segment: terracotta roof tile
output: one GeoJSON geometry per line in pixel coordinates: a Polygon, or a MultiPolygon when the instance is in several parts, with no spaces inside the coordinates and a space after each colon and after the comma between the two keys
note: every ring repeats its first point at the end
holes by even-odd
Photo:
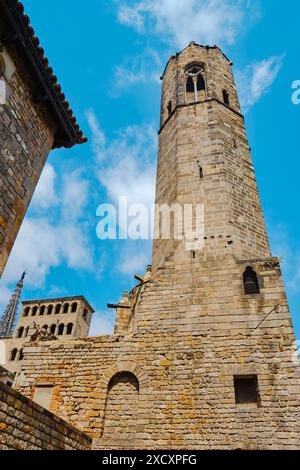
{"type": "Polygon", "coordinates": [[[42,47],[38,38],[35,34],[34,30],[30,23],[30,19],[25,13],[23,4],[17,0],[0,0],[0,8],[4,10],[8,15],[10,26],[14,28],[20,42],[21,47],[26,48],[26,56],[28,60],[30,49],[30,56],[40,80],[43,80],[49,94],[49,98],[54,112],[61,125],[63,122],[63,132],[65,139],[64,143],[57,141],[55,143],[55,147],[65,146],[70,147],[76,144],[81,144],[86,142],[87,140],[80,128],[59,83],[57,78],[45,55],[45,51],[42,47]]]}

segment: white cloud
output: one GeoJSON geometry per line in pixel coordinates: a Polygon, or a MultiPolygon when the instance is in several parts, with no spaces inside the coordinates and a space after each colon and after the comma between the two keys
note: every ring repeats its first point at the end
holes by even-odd
{"type": "Polygon", "coordinates": [[[269,92],[271,87],[275,80],[283,64],[284,55],[274,56],[267,59],[248,65],[244,70],[237,73],[236,77],[239,91],[239,95],[242,109],[246,112],[258,101],[260,100],[262,96],[269,92]]]}
{"type": "Polygon", "coordinates": [[[94,153],[97,157],[97,160],[100,161],[104,159],[103,148],[105,147],[106,141],[105,135],[100,126],[93,111],[91,110],[87,110],[86,115],[90,129],[91,129],[93,136],[92,144],[94,153]]]}
{"type": "MultiPolygon", "coordinates": [[[[161,58],[157,52],[152,48],[148,47],[140,54],[126,59],[123,65],[117,66],[115,70],[115,75],[114,86],[118,89],[123,89],[131,86],[137,83],[159,83],[160,81],[162,62],[161,58]]],[[[115,87],[111,94],[115,95],[116,93],[115,87]]]]}
{"type": "Polygon", "coordinates": [[[82,170],[76,170],[68,174],[63,175],[63,186],[61,198],[62,200],[62,211],[64,219],[69,221],[71,220],[75,220],[82,216],[82,212],[86,206],[88,200],[88,196],[89,184],[87,180],[82,177],[82,170]]]}
{"type": "MultiPolygon", "coordinates": [[[[71,268],[91,270],[93,266],[93,254],[85,224],[80,220],[88,199],[88,184],[78,170],[62,177],[62,184],[56,184],[61,188],[57,196],[60,202],[55,208],[54,212],[49,211],[49,199],[42,197],[43,190],[38,190],[38,211],[24,220],[10,256],[0,284],[4,287],[16,282],[23,271],[27,268],[26,286],[31,287],[42,287],[51,268],[58,267],[64,262],[71,268]]],[[[51,175],[50,179],[54,185],[54,179],[55,172],[50,171],[51,175]]],[[[49,180],[49,173],[39,184],[49,180]]]]}
{"type": "Polygon", "coordinates": [[[42,173],[40,179],[33,196],[32,205],[33,207],[38,208],[45,209],[55,205],[58,202],[55,189],[55,185],[56,173],[54,168],[51,164],[47,163],[46,164],[42,173]]]}
{"type": "Polygon", "coordinates": [[[122,251],[121,251],[118,263],[118,270],[121,274],[125,275],[132,276],[137,273],[143,275],[145,272],[147,265],[151,263],[151,241],[142,241],[128,241],[122,251]]]}
{"type": "MultiPolygon", "coordinates": [[[[109,200],[118,209],[119,196],[127,197],[128,207],[134,204],[141,204],[148,209],[148,218],[144,222],[150,222],[151,208],[155,199],[155,186],[157,143],[157,133],[152,125],[142,125],[140,126],[130,126],[118,132],[116,137],[110,140],[105,138],[106,145],[96,150],[95,159],[98,163],[98,177],[101,184],[105,189],[109,200]],[[99,159],[97,152],[106,157],[99,159]]],[[[138,271],[143,272],[151,259],[151,241],[138,240],[138,241],[127,240],[122,243],[122,248],[119,252],[116,268],[122,275],[133,274],[138,271]]],[[[97,133],[101,128],[94,114],[90,114],[92,121],[96,125],[90,130],[97,129],[95,137],[97,140],[97,133]]]]}
{"type": "Polygon", "coordinates": [[[287,288],[293,293],[300,293],[300,252],[299,248],[291,248],[294,244],[291,239],[289,235],[288,228],[282,224],[278,224],[270,229],[270,236],[272,251],[273,255],[279,257],[282,261],[281,263],[286,284],[287,288]]]}
{"type": "Polygon", "coordinates": [[[93,314],[91,325],[90,329],[89,336],[94,336],[109,335],[114,333],[115,315],[116,314],[112,311],[101,311],[93,314]]]}
{"type": "MultiPolygon", "coordinates": [[[[116,137],[109,141],[105,138],[106,144],[101,147],[94,146],[96,160],[98,163],[98,176],[99,180],[105,189],[110,200],[116,205],[120,196],[126,196],[129,204],[143,204],[148,207],[154,203],[155,189],[156,160],[157,148],[157,133],[153,125],[134,125],[119,131],[116,137]]],[[[91,122],[96,123],[96,127],[91,127],[93,137],[97,142],[98,130],[104,135],[95,116],[90,110],[89,114],[91,122]]]]}
{"type": "Polygon", "coordinates": [[[122,24],[132,27],[139,33],[156,34],[161,40],[183,48],[192,40],[205,44],[231,44],[235,42],[238,36],[252,20],[257,18],[259,14],[259,2],[246,0],[145,0],[126,2],[118,2],[118,21],[122,24]]]}

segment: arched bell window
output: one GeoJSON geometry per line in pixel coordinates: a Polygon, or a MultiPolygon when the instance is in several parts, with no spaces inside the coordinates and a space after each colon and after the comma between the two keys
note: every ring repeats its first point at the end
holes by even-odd
{"type": "Polygon", "coordinates": [[[17,338],[22,338],[23,336],[24,331],[24,327],[20,327],[18,330],[17,334],[17,338]]]}
{"type": "Polygon", "coordinates": [[[258,279],[257,273],[249,266],[248,266],[245,271],[243,275],[244,290],[246,295],[259,294],[260,292],[259,284],[258,279]]]}
{"type": "Polygon", "coordinates": [[[52,324],[50,328],[50,333],[53,335],[55,335],[56,331],[56,325],[54,324],[52,324]]]}
{"type": "Polygon", "coordinates": [[[17,356],[18,351],[16,348],[12,350],[11,353],[10,357],[10,361],[14,361],[16,360],[16,356],[17,356]]]}
{"type": "Polygon", "coordinates": [[[22,316],[27,317],[28,317],[30,312],[30,307],[26,307],[24,310],[24,315],[22,316]]]}
{"type": "Polygon", "coordinates": [[[188,76],[188,78],[186,84],[186,92],[189,93],[194,93],[194,82],[192,76],[188,76]]]}
{"type": "Polygon", "coordinates": [[[199,73],[198,75],[197,82],[197,91],[201,91],[206,89],[205,84],[204,78],[202,74],[203,73],[199,73]]]}
{"type": "Polygon", "coordinates": [[[199,65],[193,65],[189,67],[186,71],[186,99],[187,103],[197,102],[206,99],[206,87],[204,75],[204,69],[203,65],[197,64],[199,65]]]}
{"type": "Polygon", "coordinates": [[[58,328],[58,335],[60,336],[64,334],[64,330],[65,326],[64,324],[60,324],[58,328]]]}
{"type": "Polygon", "coordinates": [[[74,324],[70,323],[67,325],[67,329],[66,333],[67,335],[71,335],[73,331],[73,325],[74,324]]]}

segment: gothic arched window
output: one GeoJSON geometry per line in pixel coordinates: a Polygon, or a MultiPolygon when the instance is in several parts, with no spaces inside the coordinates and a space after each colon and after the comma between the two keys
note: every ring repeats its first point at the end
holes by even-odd
{"type": "Polygon", "coordinates": [[[186,97],[187,103],[191,103],[199,101],[204,100],[206,96],[206,88],[204,74],[204,66],[201,64],[195,64],[189,66],[186,70],[186,97]]]}
{"type": "Polygon", "coordinates": [[[205,86],[205,82],[202,74],[200,72],[197,79],[197,91],[201,91],[204,90],[204,92],[206,88],[205,86]]]}
{"type": "Polygon", "coordinates": [[[74,313],[77,311],[77,306],[78,306],[76,302],[74,303],[73,303],[71,308],[71,312],[74,313]]]}
{"type": "Polygon", "coordinates": [[[49,305],[47,310],[47,314],[50,315],[52,314],[53,310],[53,305],[49,305]]]}
{"type": "Polygon", "coordinates": [[[24,331],[24,327],[21,327],[18,329],[17,338],[22,338],[23,336],[24,331]]]}
{"type": "Polygon", "coordinates": [[[24,315],[22,316],[27,317],[29,316],[30,308],[31,307],[26,307],[24,311],[24,315]]]}
{"type": "Polygon", "coordinates": [[[193,79],[190,75],[187,80],[186,87],[186,92],[189,93],[194,93],[194,84],[193,79]]]}
{"type": "Polygon", "coordinates": [[[67,329],[66,333],[67,335],[71,335],[73,330],[73,325],[74,324],[70,323],[67,325],[67,329]]]}
{"type": "Polygon", "coordinates": [[[44,315],[46,307],[44,305],[40,307],[40,311],[39,315],[42,316],[44,315]]]}
{"type": "Polygon", "coordinates": [[[61,308],[61,304],[57,304],[55,308],[55,314],[60,314],[61,308]]]}
{"type": "Polygon", "coordinates": [[[18,351],[16,348],[12,350],[11,353],[10,359],[11,361],[15,361],[16,360],[16,356],[17,356],[18,351]]]}
{"type": "Polygon", "coordinates": [[[64,313],[66,313],[64,314],[68,313],[69,308],[69,304],[67,302],[65,305],[64,303],[63,312],[64,313]]]}
{"type": "Polygon", "coordinates": [[[82,315],[84,320],[87,321],[88,317],[88,313],[87,309],[84,309],[83,314],[84,315],[82,315]]]}
{"type": "Polygon", "coordinates": [[[60,324],[58,328],[58,335],[60,336],[64,334],[64,324],[60,324]]]}
{"type": "Polygon", "coordinates": [[[246,295],[257,294],[261,293],[260,292],[259,284],[257,274],[250,266],[248,266],[245,271],[243,275],[244,290],[246,295]]]}
{"type": "Polygon", "coordinates": [[[56,329],[56,325],[54,324],[52,325],[51,325],[50,329],[50,333],[53,335],[55,335],[56,329]]]}
{"type": "Polygon", "coordinates": [[[37,305],[36,307],[35,305],[32,309],[32,316],[36,316],[38,309],[37,305]]]}

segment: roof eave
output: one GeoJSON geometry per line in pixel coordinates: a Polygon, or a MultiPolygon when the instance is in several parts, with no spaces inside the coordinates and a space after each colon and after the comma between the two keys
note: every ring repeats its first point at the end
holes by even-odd
{"type": "Polygon", "coordinates": [[[46,58],[32,27],[30,26],[29,19],[24,13],[24,7],[19,1],[13,0],[1,0],[1,6],[9,23],[9,26],[13,33],[12,36],[17,47],[21,46],[24,59],[31,67],[44,93],[45,92],[44,102],[51,110],[57,124],[57,132],[54,141],[53,148],[65,147],[69,148],[77,144],[81,144],[87,142],[87,138],[82,133],[59,85],[57,79],[48,63],[46,58]]]}

